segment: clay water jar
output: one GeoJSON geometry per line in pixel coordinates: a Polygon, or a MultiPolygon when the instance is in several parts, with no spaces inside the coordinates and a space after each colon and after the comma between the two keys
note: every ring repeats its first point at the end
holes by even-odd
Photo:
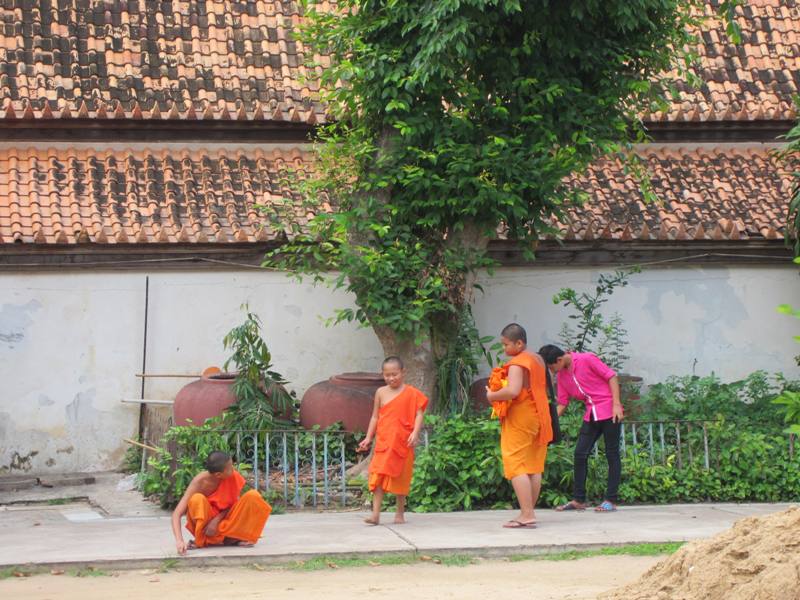
{"type": "Polygon", "coordinates": [[[367,432],[372,412],[375,391],[385,384],[381,373],[349,372],[333,376],[326,380],[313,385],[304,393],[300,406],[300,424],[308,430],[316,426],[323,429],[341,421],[347,432],[367,432]]]}
{"type": "Polygon", "coordinates": [[[202,377],[184,386],[176,396],[173,407],[173,421],[176,426],[193,425],[202,425],[208,419],[219,415],[236,400],[233,390],[233,386],[236,377],[236,373],[218,373],[202,377]]]}

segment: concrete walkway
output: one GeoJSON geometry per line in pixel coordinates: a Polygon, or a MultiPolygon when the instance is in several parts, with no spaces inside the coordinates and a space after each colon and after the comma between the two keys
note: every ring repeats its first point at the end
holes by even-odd
{"type": "MultiPolygon", "coordinates": [[[[366,512],[315,513],[307,512],[271,516],[260,542],[253,548],[213,548],[191,551],[184,560],[195,565],[270,563],[339,554],[356,555],[418,552],[424,554],[449,553],[471,553],[485,555],[552,552],[561,550],[644,542],[686,541],[713,536],[744,516],[767,514],[788,508],[789,504],[704,504],[624,507],[614,514],[580,513],[559,513],[549,510],[537,510],[538,528],[527,530],[502,529],[501,524],[516,514],[512,511],[484,511],[438,514],[407,514],[408,524],[392,525],[392,514],[384,515],[384,524],[373,528],[362,523],[366,512]]],[[[35,564],[52,568],[89,565],[122,568],[152,567],[176,556],[168,514],[141,500],[136,492],[127,492],[127,500],[107,509],[95,499],[88,503],[72,490],[59,498],[78,498],[67,503],[53,503],[56,492],[50,491],[50,503],[26,504],[22,495],[0,495],[0,567],[35,564]]]]}

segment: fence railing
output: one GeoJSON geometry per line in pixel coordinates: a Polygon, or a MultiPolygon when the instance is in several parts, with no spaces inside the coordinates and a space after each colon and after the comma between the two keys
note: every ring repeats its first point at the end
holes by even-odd
{"type": "MultiPolygon", "coordinates": [[[[361,496],[362,484],[348,485],[347,469],[361,460],[352,447],[347,448],[347,432],[284,430],[226,432],[236,462],[249,465],[249,481],[253,488],[271,494],[275,500],[296,508],[309,507],[341,507],[354,504],[361,496]]],[[[623,421],[620,432],[620,450],[622,455],[646,461],[652,465],[673,463],[678,470],[699,462],[706,470],[719,465],[720,445],[713,435],[713,426],[717,421],[687,421],[623,421]]],[[[424,428],[421,433],[420,450],[427,449],[436,432],[424,428]]],[[[788,435],[787,449],[790,459],[795,456],[796,436],[788,435]]],[[[573,445],[570,436],[578,432],[565,432],[568,436],[561,444],[573,445]]],[[[598,456],[601,450],[599,441],[594,447],[594,455],[598,456]]]]}
{"type": "Polygon", "coordinates": [[[345,506],[349,500],[346,472],[348,466],[356,460],[354,455],[349,463],[346,454],[345,433],[298,430],[271,430],[267,431],[246,431],[226,432],[237,463],[246,463],[250,468],[250,483],[254,489],[271,493],[286,504],[299,508],[305,506],[318,507],[345,506]]]}
{"type": "Polygon", "coordinates": [[[710,469],[713,452],[716,459],[718,448],[709,442],[709,426],[717,422],[710,420],[686,420],[684,421],[630,421],[621,423],[620,440],[620,450],[624,456],[628,448],[634,457],[644,454],[651,464],[666,464],[668,458],[674,456],[677,468],[683,468],[685,460],[692,464],[695,458],[701,455],[704,468],[710,469]]]}

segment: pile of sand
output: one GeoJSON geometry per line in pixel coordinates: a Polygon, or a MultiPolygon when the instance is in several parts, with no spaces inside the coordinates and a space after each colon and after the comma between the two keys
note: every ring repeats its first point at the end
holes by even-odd
{"type": "Polygon", "coordinates": [[[764,517],[749,517],[736,522],[733,528],[707,540],[692,542],[650,569],[635,583],[600,596],[604,600],[800,600],[800,507],[794,507],[785,511],[764,517]]]}

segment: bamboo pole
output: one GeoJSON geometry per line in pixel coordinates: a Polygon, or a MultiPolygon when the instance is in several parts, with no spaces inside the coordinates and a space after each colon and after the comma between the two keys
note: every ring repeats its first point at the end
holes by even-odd
{"type": "Polygon", "coordinates": [[[123,438],[123,441],[130,444],[141,447],[141,448],[156,452],[160,451],[160,449],[156,447],[150,446],[127,438],[123,438]]]}

